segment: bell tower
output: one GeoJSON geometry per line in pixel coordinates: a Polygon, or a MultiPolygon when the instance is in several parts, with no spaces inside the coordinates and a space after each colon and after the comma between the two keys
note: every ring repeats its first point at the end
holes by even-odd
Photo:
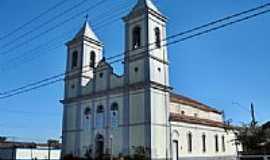
{"type": "MultiPolygon", "coordinates": [[[[65,95],[64,100],[81,96],[84,92],[85,88],[94,77],[94,73],[98,63],[100,62],[103,56],[102,54],[103,46],[102,44],[91,28],[88,22],[86,20],[82,27],[72,40],[66,43],[67,49],[67,60],[66,64],[65,85],[65,95]]],[[[71,153],[76,156],[80,156],[81,151],[81,131],[80,131],[82,123],[81,122],[82,105],[79,103],[73,103],[63,102],[64,106],[62,134],[63,138],[63,143],[62,154],[69,154],[71,153]],[[69,131],[72,130],[72,132],[69,131]]]]}
{"type": "Polygon", "coordinates": [[[88,22],[86,20],[83,26],[73,39],[66,44],[68,49],[67,61],[66,70],[65,97],[72,97],[77,96],[81,94],[81,87],[86,86],[89,81],[93,78],[94,70],[98,63],[103,57],[102,53],[103,48],[102,44],[96,35],[91,28],[88,22]]]}
{"type": "Polygon", "coordinates": [[[166,39],[166,18],[157,8],[150,0],[138,0],[137,4],[127,16],[123,18],[125,23],[125,37],[126,41],[125,48],[125,59],[129,62],[126,69],[126,73],[129,73],[129,83],[136,83],[142,81],[153,81],[165,85],[169,85],[168,76],[168,64],[167,47],[163,44],[166,44],[165,37],[166,39]],[[142,65],[148,62],[147,66],[142,65]],[[135,78],[134,74],[138,75],[135,78]]]}
{"type": "Polygon", "coordinates": [[[129,14],[123,18],[125,25],[125,64],[124,68],[125,72],[125,84],[131,88],[136,88],[136,90],[132,89],[127,89],[128,98],[126,98],[129,105],[128,109],[125,111],[130,114],[127,119],[129,123],[128,136],[129,142],[128,146],[142,146],[150,150],[151,159],[164,159],[169,156],[169,115],[169,95],[170,89],[169,85],[168,60],[167,50],[165,38],[166,38],[166,18],[158,9],[151,0],[138,0],[137,3],[129,14]]]}

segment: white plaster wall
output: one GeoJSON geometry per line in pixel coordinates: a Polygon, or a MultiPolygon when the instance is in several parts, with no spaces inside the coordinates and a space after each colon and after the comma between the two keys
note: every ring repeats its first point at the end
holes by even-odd
{"type": "Polygon", "coordinates": [[[144,81],[145,77],[146,74],[144,73],[146,72],[145,67],[145,60],[143,59],[135,61],[134,61],[130,63],[129,64],[129,82],[130,84],[138,82],[140,82],[144,81]],[[138,71],[136,72],[135,73],[135,68],[138,68],[138,71]]]}
{"type": "Polygon", "coordinates": [[[70,153],[75,154],[75,140],[77,128],[76,127],[76,113],[77,105],[76,103],[72,103],[74,104],[66,105],[64,107],[66,115],[65,120],[66,121],[65,125],[63,129],[63,133],[65,138],[63,143],[63,147],[66,155],[70,153]]]}
{"type": "Polygon", "coordinates": [[[168,61],[167,51],[167,47],[165,47],[157,48],[155,44],[156,39],[155,38],[155,29],[157,26],[160,30],[161,36],[161,45],[162,47],[165,43],[166,45],[166,41],[162,41],[166,39],[166,24],[162,21],[157,18],[151,14],[149,14],[149,20],[148,27],[149,33],[148,31],[149,41],[150,44],[149,48],[151,51],[151,55],[155,56],[156,57],[165,61],[168,61]]]}
{"type": "Polygon", "coordinates": [[[145,121],[145,95],[144,90],[139,90],[137,91],[131,91],[129,96],[130,98],[129,105],[130,115],[129,120],[131,124],[142,123],[146,122],[145,121]]]}
{"type": "Polygon", "coordinates": [[[162,84],[168,86],[169,86],[168,70],[168,66],[165,64],[158,61],[154,59],[150,59],[150,77],[151,81],[158,82],[156,83],[162,84]]]}
{"type": "MultiPolygon", "coordinates": [[[[130,134],[129,132],[130,139],[130,143],[129,147],[130,147],[136,146],[134,147],[142,146],[146,146],[146,126],[142,125],[134,125],[129,127],[130,129],[130,134]]],[[[129,148],[131,149],[133,148],[129,148]]]]}
{"type": "Polygon", "coordinates": [[[95,91],[103,91],[107,89],[108,87],[108,83],[109,77],[111,73],[110,72],[108,67],[107,69],[104,65],[104,67],[97,68],[96,76],[96,80],[95,83],[96,81],[95,91]],[[101,73],[104,76],[100,76],[101,73]]]}
{"type": "Polygon", "coordinates": [[[169,146],[166,144],[169,144],[169,142],[167,142],[167,136],[169,136],[169,134],[167,134],[167,127],[163,125],[152,125],[151,128],[151,138],[152,158],[166,158],[166,152],[169,151],[169,146]]]}
{"type": "Polygon", "coordinates": [[[169,104],[168,99],[168,94],[165,93],[165,92],[154,89],[151,89],[151,122],[156,124],[165,125],[167,122],[167,115],[168,111],[167,108],[169,104]]]}
{"type": "Polygon", "coordinates": [[[121,77],[117,76],[114,74],[112,74],[110,78],[110,88],[114,88],[123,86],[124,84],[124,78],[122,75],[121,77]]]}
{"type": "Polygon", "coordinates": [[[62,134],[65,134],[66,140],[65,138],[64,147],[63,145],[65,153],[63,154],[72,154],[74,155],[76,151],[77,150],[75,146],[76,138],[76,132],[74,131],[66,131],[62,134]]]}
{"type": "Polygon", "coordinates": [[[94,84],[93,79],[89,81],[85,87],[82,87],[82,93],[83,95],[92,93],[93,91],[93,86],[94,84]]]}
{"type": "Polygon", "coordinates": [[[169,148],[169,144],[168,140],[169,134],[167,131],[168,123],[168,116],[169,98],[169,94],[159,90],[153,89],[151,89],[151,125],[152,123],[151,130],[151,142],[152,154],[152,158],[166,158],[166,152],[169,148]]]}
{"type": "Polygon", "coordinates": [[[65,105],[66,115],[67,124],[65,129],[68,130],[72,130],[76,129],[76,116],[77,118],[76,114],[77,104],[75,103],[69,105],[65,105]]]}
{"type": "Polygon", "coordinates": [[[175,113],[181,114],[182,111],[184,111],[186,116],[195,116],[195,114],[199,117],[197,118],[213,120],[214,121],[223,122],[223,120],[222,115],[212,112],[202,110],[192,106],[182,104],[174,103],[170,103],[170,112],[175,113]]]}
{"type": "MultiPolygon", "coordinates": [[[[93,50],[96,53],[95,66],[96,67],[98,63],[99,63],[103,56],[102,49],[102,47],[86,41],[84,41],[84,47],[82,63],[82,75],[85,76],[92,78],[93,78],[93,68],[90,67],[90,55],[93,50]]],[[[91,80],[88,78],[82,78],[82,83],[81,81],[82,86],[84,86],[91,80]]]]}
{"type": "Polygon", "coordinates": [[[80,85],[80,80],[78,79],[71,79],[73,80],[69,80],[67,84],[66,83],[68,91],[66,96],[70,98],[72,97],[76,97],[78,94],[78,90],[80,87],[79,83],[80,85]]]}
{"type": "Polygon", "coordinates": [[[235,139],[234,135],[232,131],[226,132],[225,131],[225,130],[221,128],[211,127],[199,125],[187,124],[188,123],[171,122],[172,126],[171,129],[172,133],[176,133],[180,136],[179,137],[173,136],[174,140],[178,140],[179,146],[179,156],[182,157],[198,157],[225,156],[229,156],[236,155],[236,150],[233,139],[234,140],[235,139]],[[188,152],[188,141],[187,137],[188,133],[192,133],[193,141],[193,148],[192,152],[188,152]],[[206,136],[206,152],[203,152],[202,147],[202,135],[205,134],[206,136]],[[215,147],[215,135],[218,135],[219,141],[219,152],[216,152],[215,147]],[[222,141],[221,136],[225,136],[226,147],[226,151],[224,153],[222,150],[222,141]]]}
{"type": "MultiPolygon", "coordinates": [[[[48,150],[46,149],[17,149],[16,152],[16,159],[25,160],[23,159],[28,160],[32,158],[43,159],[48,159],[48,150]]],[[[61,153],[60,149],[58,150],[51,150],[50,152],[50,156],[51,160],[56,160],[60,159],[60,155],[61,153]]]]}

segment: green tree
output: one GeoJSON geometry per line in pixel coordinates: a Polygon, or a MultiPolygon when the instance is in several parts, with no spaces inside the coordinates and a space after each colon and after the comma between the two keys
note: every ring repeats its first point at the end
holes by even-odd
{"type": "Polygon", "coordinates": [[[0,142],[5,142],[7,139],[7,137],[0,136],[0,142]]]}
{"type": "Polygon", "coordinates": [[[254,153],[261,153],[259,154],[266,153],[270,153],[270,128],[266,128],[257,124],[244,124],[238,129],[239,131],[239,132],[237,136],[237,141],[242,144],[244,152],[247,153],[251,154],[254,153]]]}

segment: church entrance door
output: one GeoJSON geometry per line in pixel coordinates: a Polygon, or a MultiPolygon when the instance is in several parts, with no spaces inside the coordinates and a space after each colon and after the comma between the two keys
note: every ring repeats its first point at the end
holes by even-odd
{"type": "Polygon", "coordinates": [[[179,148],[178,143],[178,142],[179,141],[175,140],[173,142],[173,160],[179,160],[179,153],[178,146],[179,148]]]}
{"type": "Polygon", "coordinates": [[[102,158],[104,149],[104,139],[102,135],[97,135],[96,140],[96,155],[98,158],[102,158]]]}

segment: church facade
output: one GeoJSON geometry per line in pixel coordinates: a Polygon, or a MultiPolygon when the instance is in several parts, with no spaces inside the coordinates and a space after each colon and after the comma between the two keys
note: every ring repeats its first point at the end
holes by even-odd
{"type": "Polygon", "coordinates": [[[169,69],[168,54],[166,45],[166,18],[150,0],[139,0],[130,13],[123,18],[125,25],[125,49],[123,61],[124,67],[123,76],[115,74],[109,60],[103,57],[103,45],[86,21],[83,26],[73,39],[66,44],[68,49],[65,83],[64,100],[61,101],[64,107],[62,136],[63,140],[62,156],[70,154],[83,158],[87,152],[94,157],[104,154],[111,154],[116,157],[120,155],[131,155],[136,147],[142,147],[149,150],[150,159],[200,159],[211,160],[220,159],[228,160],[235,159],[237,152],[237,147],[234,142],[235,138],[234,131],[227,128],[222,117],[222,112],[190,98],[173,93],[169,80],[169,69]]]}

